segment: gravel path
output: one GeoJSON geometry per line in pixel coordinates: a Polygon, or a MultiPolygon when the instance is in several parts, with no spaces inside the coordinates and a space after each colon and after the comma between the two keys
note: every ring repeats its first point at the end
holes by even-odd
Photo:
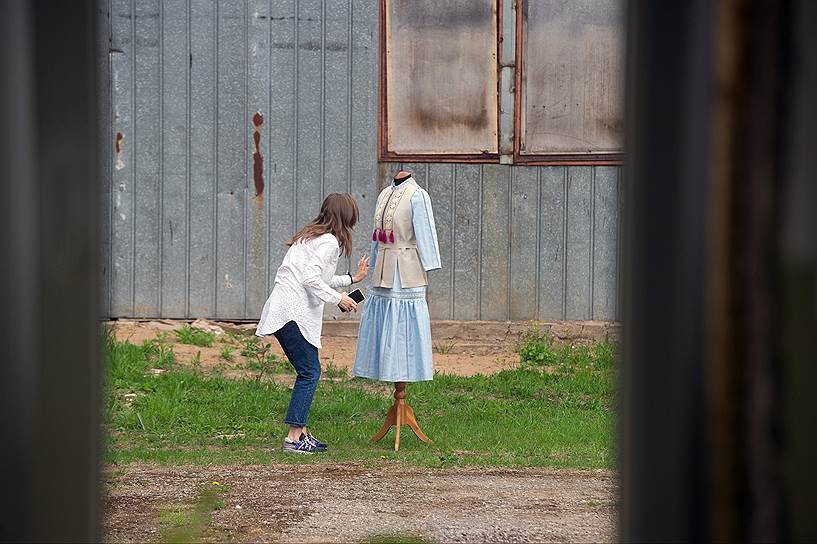
{"type": "Polygon", "coordinates": [[[201,488],[215,481],[226,486],[223,509],[214,511],[212,527],[204,538],[211,541],[262,542],[358,542],[387,535],[416,536],[432,542],[570,542],[611,541],[615,539],[615,480],[612,472],[547,469],[423,469],[392,464],[369,467],[359,464],[314,465],[216,466],[209,467],[138,465],[110,469],[104,533],[106,540],[120,542],[156,541],[159,537],[159,510],[192,504],[201,488]]]}

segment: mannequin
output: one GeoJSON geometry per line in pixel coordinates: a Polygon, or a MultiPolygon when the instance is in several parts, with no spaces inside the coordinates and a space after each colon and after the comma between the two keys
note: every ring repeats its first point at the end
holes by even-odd
{"type": "MultiPolygon", "coordinates": [[[[419,439],[427,443],[432,442],[423,432],[416,421],[412,407],[406,403],[406,382],[394,382],[395,391],[394,394],[395,401],[388,411],[386,419],[381,428],[370,440],[375,443],[382,439],[392,426],[396,426],[395,437],[395,451],[399,451],[401,425],[407,424],[419,439]]],[[[394,185],[398,186],[411,177],[411,173],[401,170],[393,178],[394,185]]]]}
{"type": "Polygon", "coordinates": [[[439,249],[430,198],[427,192],[418,185],[409,172],[400,170],[394,177],[391,184],[382,191],[378,198],[375,214],[370,259],[372,286],[361,319],[355,363],[352,375],[395,383],[394,402],[379,432],[372,437],[373,443],[382,439],[391,427],[396,426],[395,451],[399,450],[401,425],[408,425],[422,442],[432,442],[418,426],[413,410],[406,402],[406,386],[408,382],[433,380],[430,322],[426,298],[427,272],[441,268],[439,249]]]}

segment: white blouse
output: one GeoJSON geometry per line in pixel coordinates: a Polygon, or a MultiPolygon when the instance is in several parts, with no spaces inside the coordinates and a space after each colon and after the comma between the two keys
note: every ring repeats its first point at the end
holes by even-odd
{"type": "Polygon", "coordinates": [[[334,289],[352,284],[349,275],[334,275],[340,254],[339,243],[333,234],[327,233],[306,242],[298,242],[290,247],[277,271],[273,289],[263,308],[256,332],[258,336],[273,334],[290,321],[295,321],[305,339],[315,347],[321,348],[321,334],[324,304],[329,303],[337,305],[341,299],[341,294],[334,289]]]}

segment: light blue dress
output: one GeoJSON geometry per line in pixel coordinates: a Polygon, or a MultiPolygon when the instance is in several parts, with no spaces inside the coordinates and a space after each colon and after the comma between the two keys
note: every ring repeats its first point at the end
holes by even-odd
{"type": "MultiPolygon", "coordinates": [[[[399,265],[395,268],[393,288],[372,287],[364,304],[359,331],[356,355],[352,375],[390,382],[413,382],[433,379],[432,346],[429,312],[426,300],[426,287],[401,288],[399,265]]],[[[411,199],[412,222],[421,263],[427,272],[441,268],[439,247],[430,198],[426,191],[418,187],[411,199]]],[[[376,262],[379,241],[372,241],[369,266],[373,269],[376,262]]]]}

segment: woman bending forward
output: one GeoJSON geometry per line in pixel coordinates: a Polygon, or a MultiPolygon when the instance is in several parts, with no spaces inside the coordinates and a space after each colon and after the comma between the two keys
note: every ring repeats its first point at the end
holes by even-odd
{"type": "Polygon", "coordinates": [[[351,234],[359,215],[357,203],[350,194],[331,193],[323,202],[318,217],[299,230],[287,244],[289,248],[277,272],[273,289],[264,306],[256,332],[259,337],[274,334],[297,374],[284,422],[290,427],[283,444],[284,453],[313,453],[326,451],[328,446],[310,434],[307,428],[307,420],[321,371],[318,350],[322,347],[320,342],[324,305],[328,303],[339,305],[344,311],[357,311],[357,304],[346,294],[334,290],[363,280],[367,276],[368,257],[360,258],[356,275],[334,275],[340,255],[350,255],[352,247],[351,234]]]}

